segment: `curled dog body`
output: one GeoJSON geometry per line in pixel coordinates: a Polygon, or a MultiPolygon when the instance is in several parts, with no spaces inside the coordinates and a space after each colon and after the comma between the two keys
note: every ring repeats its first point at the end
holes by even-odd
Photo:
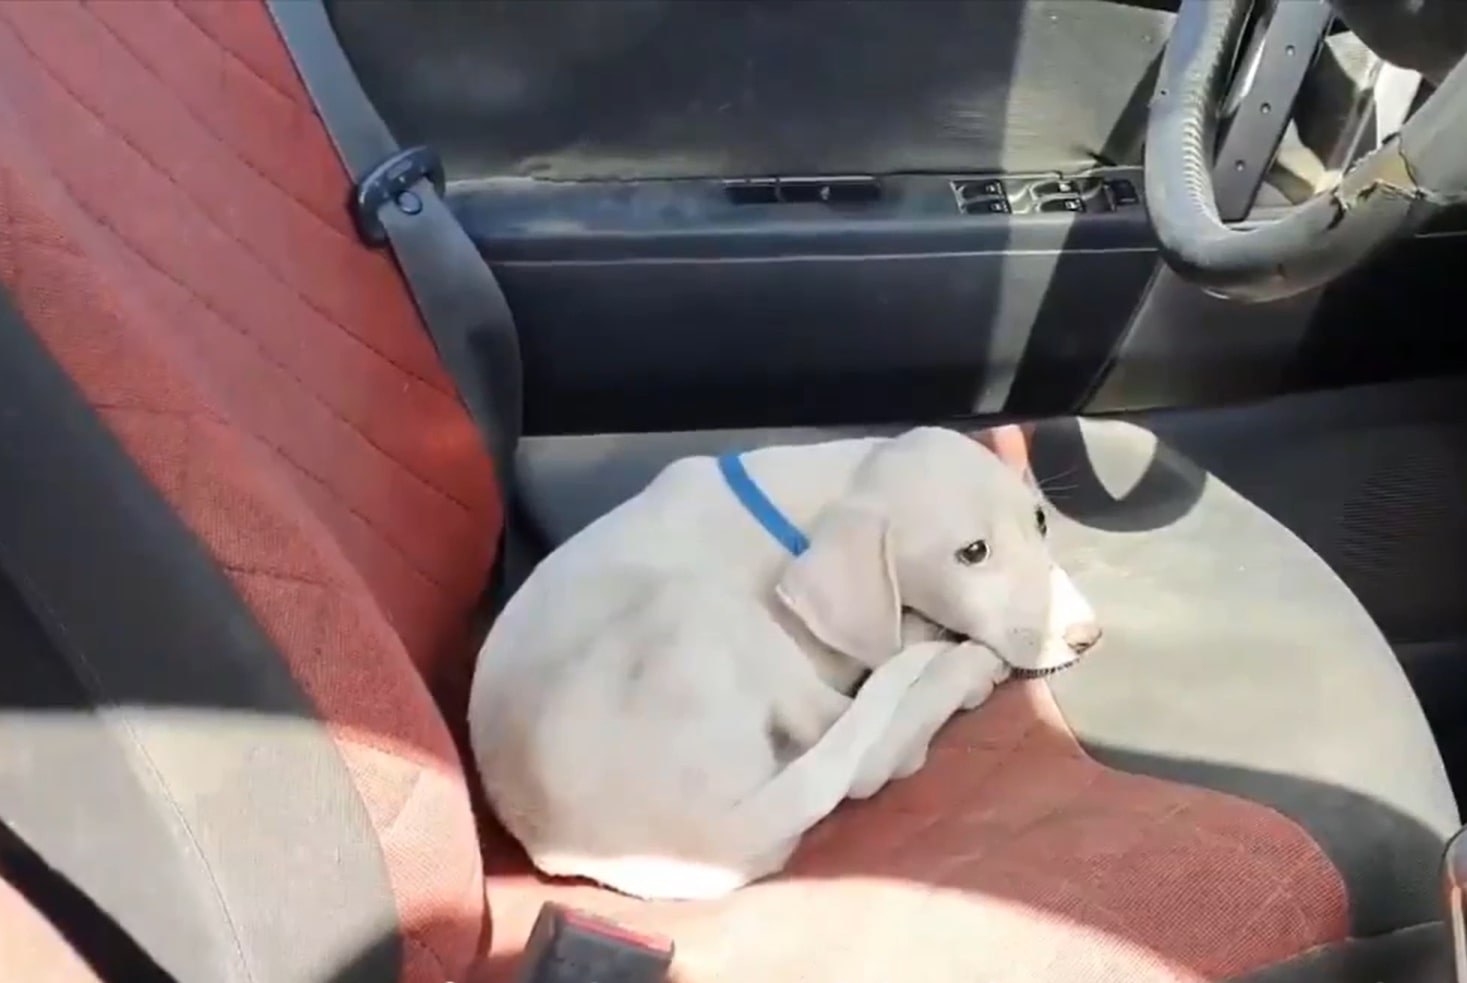
{"type": "Polygon", "coordinates": [[[762,449],[741,456],[734,470],[709,457],[674,461],[642,492],[570,539],[541,564],[506,606],[480,654],[470,703],[470,734],[485,790],[500,819],[544,874],[589,878],[621,892],[648,898],[714,898],[781,869],[805,832],[845,798],[866,796],[921,766],[933,734],[954,711],[977,706],[1009,673],[1043,674],[1071,662],[1097,633],[1094,614],[1048,553],[1043,506],[1035,489],[980,444],[954,431],[924,427],[898,436],[762,449]],[[797,556],[768,525],[774,504],[800,542],[797,556]]]}

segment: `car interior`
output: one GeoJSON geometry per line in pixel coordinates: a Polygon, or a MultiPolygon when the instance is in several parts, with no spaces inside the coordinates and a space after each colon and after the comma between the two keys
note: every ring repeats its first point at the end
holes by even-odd
{"type": "Polygon", "coordinates": [[[1040,983],[1467,983],[1461,797],[1467,790],[1467,340],[1449,325],[1467,304],[1467,4],[1429,0],[0,0],[0,976],[8,980],[275,983],[1036,981],[1040,983]],[[543,557],[680,458],[937,424],[970,431],[1029,423],[1034,474],[1053,510],[1057,556],[1098,611],[1104,638],[1073,670],[1019,683],[948,723],[922,771],[820,822],[783,873],[718,901],[648,902],[535,873],[479,791],[464,743],[468,681],[495,610],[543,557]]]}

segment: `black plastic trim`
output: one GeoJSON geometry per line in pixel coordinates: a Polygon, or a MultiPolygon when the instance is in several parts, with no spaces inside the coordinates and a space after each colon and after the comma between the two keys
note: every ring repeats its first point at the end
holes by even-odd
{"type": "MultiPolygon", "coordinates": [[[[880,197],[845,209],[822,201],[807,202],[731,200],[730,187],[761,188],[769,185],[711,180],[619,182],[554,182],[517,179],[455,183],[449,190],[450,205],[493,263],[650,260],[733,259],[808,251],[828,255],[869,255],[877,245],[882,253],[984,252],[1066,248],[1096,250],[1153,250],[1143,208],[1099,209],[1082,217],[1065,214],[964,214],[954,201],[954,183],[994,179],[1034,184],[1065,179],[1058,171],[1021,176],[899,175],[882,178],[880,197]]],[[[1140,187],[1139,169],[1123,169],[1114,175],[1140,187]]]]}
{"type": "Polygon", "coordinates": [[[877,201],[883,195],[880,181],[870,176],[836,176],[832,177],[786,177],[735,179],[724,181],[725,191],[730,201],[736,204],[804,204],[819,203],[833,206],[856,205],[877,201]]]}

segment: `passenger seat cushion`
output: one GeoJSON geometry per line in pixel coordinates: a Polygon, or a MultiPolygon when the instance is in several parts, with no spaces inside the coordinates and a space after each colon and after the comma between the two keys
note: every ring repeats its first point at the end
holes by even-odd
{"type": "Polygon", "coordinates": [[[332,730],[376,828],[408,937],[405,979],[440,982],[462,972],[474,953],[484,917],[480,857],[462,764],[432,693],[462,692],[471,668],[467,626],[492,558],[501,507],[491,468],[388,259],[357,244],[342,207],[348,183],[262,5],[254,0],[43,2],[0,3],[0,274],[29,323],[152,482],[229,576],[332,730]]]}
{"type": "Polygon", "coordinates": [[[1268,966],[1348,935],[1348,906],[1341,878],[1306,834],[1278,813],[1221,793],[1113,770],[1092,760],[1073,739],[1043,683],[1006,683],[982,709],[958,716],[941,732],[924,769],[863,802],[848,802],[810,833],[785,872],[718,903],[644,904],[589,885],[545,883],[506,845],[490,865],[488,890],[494,923],[490,978],[506,981],[539,904],[547,897],[677,941],[678,983],[794,983],[882,983],[889,980],[1138,983],[1226,979],[1268,966]]]}
{"type": "Polygon", "coordinates": [[[1426,717],[1393,652],[1363,607],[1326,563],[1284,526],[1141,426],[1119,422],[1057,420],[1036,427],[1033,461],[1039,474],[1052,476],[1053,545],[1106,624],[1107,645],[1051,684],[1069,724],[1090,753],[1112,767],[1229,792],[1280,811],[1306,829],[1340,871],[1350,892],[1353,933],[1373,937],[1440,918],[1438,864],[1445,841],[1459,826],[1456,803],[1426,717]]]}
{"type": "MultiPolygon", "coordinates": [[[[864,805],[842,810],[829,834],[818,828],[789,876],[751,895],[803,899],[765,917],[793,933],[832,921],[823,945],[854,959],[881,956],[888,944],[864,912],[883,910],[874,895],[849,911],[839,892],[806,885],[812,871],[840,870],[845,892],[870,880],[942,884],[953,922],[947,943],[899,950],[942,952],[971,948],[956,938],[991,919],[994,898],[1019,899],[1064,938],[1063,952],[1154,954],[1203,977],[1244,973],[1350,936],[1373,937],[1440,917],[1434,878],[1445,837],[1456,829],[1457,809],[1423,715],[1389,647],[1338,577],[1287,529],[1139,426],[1121,422],[1060,419],[1036,424],[1032,463],[1052,505],[1052,539],[1059,557],[1098,610],[1107,637],[1083,661],[1020,701],[1013,689],[948,726],[925,770],[864,805]],[[1016,719],[1033,723],[1032,736],[1012,746],[1003,766],[984,772],[981,749],[1016,719]],[[1258,949],[1234,949],[1235,905],[1269,914],[1247,933],[1258,949]],[[1104,926],[1113,940],[1076,934],[1074,925],[1104,926]],[[1122,826],[1151,831],[1130,841],[1119,835],[1122,826]],[[1303,925],[1273,938],[1264,929],[1303,925]],[[1184,882],[1168,881],[1168,870],[1186,871],[1184,882]]],[[[526,441],[519,462],[521,500],[547,544],[559,544],[640,489],[675,458],[872,434],[872,427],[554,437],[526,441]]],[[[531,879],[490,877],[498,949],[515,917],[505,897],[532,895],[531,879]]],[[[890,909],[891,932],[902,938],[927,932],[936,904],[924,885],[921,901],[890,909]]],[[[683,926],[683,916],[605,899],[593,892],[577,895],[640,924],[683,926]]],[[[952,979],[987,978],[1002,967],[966,961],[952,979]]],[[[709,919],[709,951],[724,955],[709,919]]]]}

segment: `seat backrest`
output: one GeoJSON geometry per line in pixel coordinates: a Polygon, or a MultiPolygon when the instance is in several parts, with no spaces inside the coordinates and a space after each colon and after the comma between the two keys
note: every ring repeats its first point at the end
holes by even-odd
{"type": "MultiPolygon", "coordinates": [[[[128,735],[149,764],[145,785],[187,835],[193,862],[221,895],[222,923],[240,945],[261,943],[265,923],[290,925],[294,948],[312,923],[331,934],[332,911],[289,909],[289,877],[333,878],[330,857],[300,857],[290,843],[290,823],[326,823],[360,809],[379,855],[401,932],[403,979],[440,981],[461,974],[480,939],[484,907],[477,838],[460,756],[434,696],[458,713],[470,667],[468,624],[492,558],[501,509],[491,467],[388,258],[359,245],[343,209],[348,182],[259,0],[112,0],[108,3],[0,1],[0,276],[27,326],[144,480],[209,559],[328,733],[357,803],[328,802],[306,787],[262,804],[236,794],[228,817],[211,797],[258,757],[270,731],[239,735],[240,714],[194,713],[185,725],[157,727],[158,708],[130,705],[128,735]],[[254,893],[255,914],[241,915],[233,892],[254,893]],[[189,751],[202,735],[217,739],[207,756],[189,751]],[[260,908],[277,887],[285,901],[260,908]]],[[[307,981],[308,969],[279,954],[264,958],[245,952],[241,962],[278,967],[257,979],[307,981]]],[[[238,657],[222,634],[199,663],[238,657]]],[[[148,641],[127,639],[139,661],[149,658],[148,641]]],[[[102,575],[85,563],[88,543],[74,542],[80,568],[102,575]]],[[[94,700],[118,702],[104,684],[94,700]]]]}

